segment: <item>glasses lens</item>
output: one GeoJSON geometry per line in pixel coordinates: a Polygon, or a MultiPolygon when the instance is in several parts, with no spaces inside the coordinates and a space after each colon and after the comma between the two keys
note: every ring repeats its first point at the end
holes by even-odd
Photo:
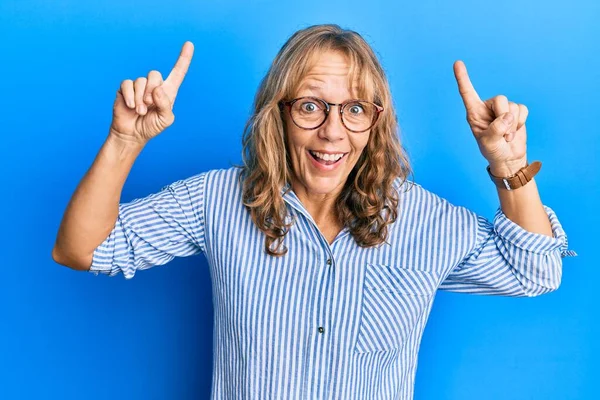
{"type": "Polygon", "coordinates": [[[326,117],[326,104],[317,99],[311,98],[302,98],[295,102],[294,103],[291,108],[291,116],[296,124],[305,129],[311,129],[320,125],[326,117]]]}
{"type": "Polygon", "coordinates": [[[358,101],[346,104],[343,110],[343,120],[348,129],[355,131],[363,131],[369,129],[373,124],[377,115],[377,108],[373,103],[358,101]]]}

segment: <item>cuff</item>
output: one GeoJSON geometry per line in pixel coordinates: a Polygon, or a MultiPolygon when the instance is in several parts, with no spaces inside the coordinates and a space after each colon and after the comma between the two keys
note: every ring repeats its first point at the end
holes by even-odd
{"type": "Polygon", "coordinates": [[[105,240],[94,250],[92,258],[92,263],[90,267],[89,272],[95,275],[101,273],[109,275],[115,275],[119,271],[114,268],[115,249],[116,243],[115,237],[116,233],[115,228],[105,240]]]}
{"type": "Polygon", "coordinates": [[[516,246],[527,251],[544,254],[557,250],[560,252],[561,257],[568,257],[577,256],[576,252],[572,250],[568,250],[568,238],[562,226],[553,210],[550,207],[543,205],[550,221],[553,235],[552,237],[537,233],[529,232],[511,220],[505,215],[499,206],[494,217],[494,230],[498,236],[516,246]]]}

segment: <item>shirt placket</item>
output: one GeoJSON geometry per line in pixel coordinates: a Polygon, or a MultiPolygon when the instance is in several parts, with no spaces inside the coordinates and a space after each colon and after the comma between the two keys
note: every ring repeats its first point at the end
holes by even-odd
{"type": "Polygon", "coordinates": [[[330,380],[331,376],[330,354],[332,350],[331,343],[333,332],[333,325],[331,309],[332,303],[334,264],[333,256],[329,252],[319,267],[319,281],[315,288],[315,317],[316,333],[313,340],[312,367],[310,370],[309,381],[313,383],[310,398],[320,399],[325,397],[327,390],[327,385],[330,380]]]}
{"type": "Polygon", "coordinates": [[[309,221],[314,232],[319,237],[320,245],[319,265],[317,267],[316,279],[311,304],[312,331],[309,337],[310,341],[306,367],[304,371],[303,388],[304,398],[311,399],[317,399],[324,398],[327,392],[327,385],[331,377],[331,340],[333,332],[332,309],[332,300],[334,288],[335,261],[332,249],[329,244],[316,225],[310,215],[304,208],[295,195],[289,193],[284,196],[284,200],[300,214],[309,221]]]}

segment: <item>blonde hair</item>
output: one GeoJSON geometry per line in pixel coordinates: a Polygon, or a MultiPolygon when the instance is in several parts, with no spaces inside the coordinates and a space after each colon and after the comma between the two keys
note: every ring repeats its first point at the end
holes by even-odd
{"type": "Polygon", "coordinates": [[[350,62],[349,86],[358,84],[361,97],[385,107],[377,122],[371,130],[368,142],[347,180],[336,204],[336,216],[343,225],[348,228],[358,245],[365,247],[375,246],[385,242],[388,231],[387,226],[395,221],[398,215],[398,194],[393,185],[399,176],[403,183],[412,171],[406,154],[398,138],[397,121],[386,76],[373,50],[357,32],[343,29],[336,25],[317,25],[295,32],[281,48],[260,85],[255,98],[253,114],[246,125],[243,137],[243,162],[241,178],[243,182],[243,201],[257,227],[266,235],[265,250],[269,255],[280,256],[287,252],[283,240],[291,225],[286,219],[287,211],[281,192],[283,187],[291,182],[292,170],[285,139],[284,122],[279,102],[284,99],[291,99],[308,69],[314,56],[329,50],[342,52],[350,62]]]}

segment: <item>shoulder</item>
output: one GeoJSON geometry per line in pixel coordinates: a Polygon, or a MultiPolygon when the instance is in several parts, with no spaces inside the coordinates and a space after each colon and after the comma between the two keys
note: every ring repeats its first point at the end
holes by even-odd
{"type": "Polygon", "coordinates": [[[220,169],[215,169],[207,171],[204,173],[206,177],[206,191],[225,191],[238,190],[241,188],[242,168],[235,166],[230,168],[220,169]]]}
{"type": "Polygon", "coordinates": [[[173,182],[161,188],[161,190],[177,188],[184,186],[188,188],[192,188],[204,191],[209,190],[224,184],[228,184],[231,182],[238,182],[241,174],[241,168],[237,167],[232,167],[225,169],[214,169],[205,171],[173,182]]]}
{"type": "Polygon", "coordinates": [[[397,178],[394,183],[393,186],[396,190],[400,199],[399,204],[400,207],[408,207],[433,208],[446,200],[433,192],[427,189],[417,182],[408,179],[402,180],[401,178],[397,178]]]}
{"type": "Polygon", "coordinates": [[[221,168],[213,169],[203,172],[208,177],[206,178],[210,180],[219,179],[225,179],[225,180],[237,178],[241,175],[242,168],[237,166],[233,166],[228,168],[221,168]]]}
{"type": "Polygon", "coordinates": [[[417,214],[430,220],[439,222],[443,220],[452,222],[456,221],[457,217],[461,219],[471,219],[476,216],[474,212],[463,206],[454,204],[441,195],[437,194],[420,184],[410,180],[402,181],[399,177],[395,183],[399,196],[399,213],[417,214]]]}
{"type": "Polygon", "coordinates": [[[218,205],[237,203],[241,201],[241,168],[237,167],[233,167],[225,169],[214,169],[201,172],[173,182],[162,187],[159,192],[153,195],[159,200],[169,201],[169,199],[174,199],[183,204],[190,204],[196,208],[208,208],[218,205]]]}

